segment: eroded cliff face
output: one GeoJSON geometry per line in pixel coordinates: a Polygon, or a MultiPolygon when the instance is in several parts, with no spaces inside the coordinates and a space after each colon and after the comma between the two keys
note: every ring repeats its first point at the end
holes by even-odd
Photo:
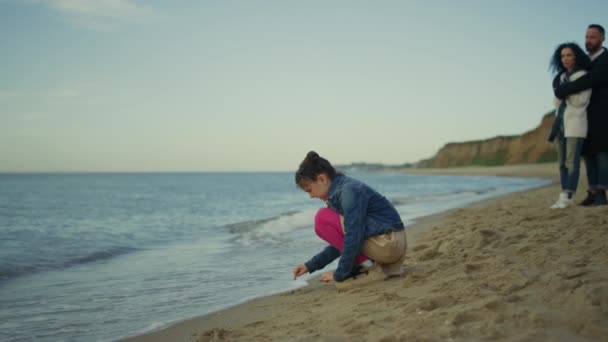
{"type": "Polygon", "coordinates": [[[546,142],[554,120],[554,112],[543,115],[540,125],[534,129],[521,135],[513,136],[500,136],[484,140],[458,143],[449,143],[440,149],[434,157],[420,162],[419,167],[447,167],[477,165],[489,166],[525,163],[548,162],[556,160],[556,151],[554,146],[546,142]]]}

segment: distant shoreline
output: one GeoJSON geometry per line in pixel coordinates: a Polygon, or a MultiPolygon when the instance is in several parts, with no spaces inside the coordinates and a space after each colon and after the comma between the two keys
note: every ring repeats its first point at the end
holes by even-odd
{"type": "MultiPolygon", "coordinates": [[[[560,178],[556,163],[535,163],[533,164],[519,164],[499,166],[471,166],[461,167],[439,168],[410,168],[399,170],[399,172],[410,174],[425,174],[448,175],[489,175],[498,176],[525,177],[544,178],[556,181],[560,178]]],[[[584,172],[584,167],[581,167],[581,171],[584,172]]],[[[581,179],[585,176],[581,174],[581,179]]]]}

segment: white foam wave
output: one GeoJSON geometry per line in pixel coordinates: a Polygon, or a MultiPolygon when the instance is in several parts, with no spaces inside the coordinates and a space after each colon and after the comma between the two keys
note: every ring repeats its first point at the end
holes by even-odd
{"type": "Polygon", "coordinates": [[[283,243],[289,240],[288,235],[290,233],[300,229],[310,228],[313,224],[315,214],[318,209],[310,209],[286,215],[280,216],[274,219],[266,221],[249,230],[241,233],[238,241],[244,245],[250,245],[262,241],[273,243],[283,243]]]}

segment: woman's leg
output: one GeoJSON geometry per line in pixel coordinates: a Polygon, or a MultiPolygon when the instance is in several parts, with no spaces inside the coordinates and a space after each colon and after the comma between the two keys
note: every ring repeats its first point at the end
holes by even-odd
{"type": "Polygon", "coordinates": [[[560,182],[562,191],[566,191],[568,180],[568,170],[566,165],[567,153],[566,142],[566,138],[558,135],[557,142],[557,150],[558,164],[560,175],[560,182]]]}
{"type": "MultiPolygon", "coordinates": [[[[315,224],[314,229],[316,234],[322,239],[338,249],[341,253],[343,251],[344,233],[339,213],[329,208],[320,208],[315,217],[315,224]]],[[[361,252],[357,257],[356,260],[357,265],[362,263],[369,258],[361,252]]]]}
{"type": "Polygon", "coordinates": [[[567,181],[566,185],[564,189],[569,193],[569,199],[576,192],[579,180],[580,164],[580,156],[584,138],[578,138],[572,137],[574,138],[565,138],[566,152],[566,156],[564,164],[567,170],[567,181]]]}

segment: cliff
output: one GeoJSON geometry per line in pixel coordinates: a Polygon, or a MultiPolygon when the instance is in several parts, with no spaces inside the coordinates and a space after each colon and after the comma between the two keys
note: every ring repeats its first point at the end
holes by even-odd
{"type": "Polygon", "coordinates": [[[490,166],[526,163],[548,162],[557,161],[555,146],[545,143],[550,132],[555,114],[551,112],[544,115],[538,127],[521,135],[509,136],[500,136],[484,140],[454,143],[449,143],[444,146],[430,159],[423,160],[418,163],[418,167],[437,167],[437,168],[473,165],[490,166]]]}

